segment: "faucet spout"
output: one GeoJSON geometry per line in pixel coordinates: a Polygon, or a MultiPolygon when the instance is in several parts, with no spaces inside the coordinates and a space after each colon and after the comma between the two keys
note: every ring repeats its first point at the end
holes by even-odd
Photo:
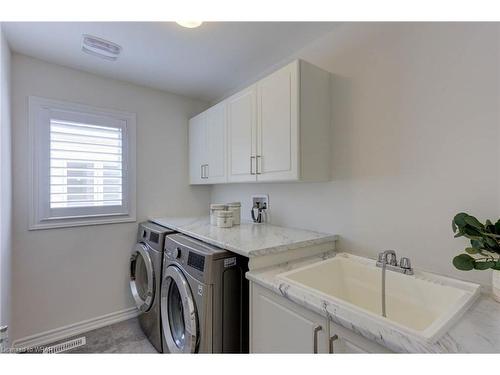
{"type": "Polygon", "coordinates": [[[396,259],[396,252],[393,250],[387,250],[380,254],[379,255],[379,262],[381,262],[382,273],[381,290],[382,317],[387,317],[386,312],[386,267],[388,259],[388,255],[391,255],[391,259],[396,259]]]}

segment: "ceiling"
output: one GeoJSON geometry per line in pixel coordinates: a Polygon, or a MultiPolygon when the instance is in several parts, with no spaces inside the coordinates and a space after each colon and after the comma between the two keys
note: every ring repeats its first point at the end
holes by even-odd
{"type": "Polygon", "coordinates": [[[8,22],[3,24],[5,33],[12,50],[50,62],[191,97],[210,102],[219,99],[229,92],[249,82],[274,66],[284,62],[305,45],[332,30],[337,24],[328,22],[219,22],[203,23],[201,27],[193,29],[184,28],[172,22],[8,22]],[[120,56],[114,63],[81,52],[82,34],[90,34],[116,43],[124,47],[120,56]]]}

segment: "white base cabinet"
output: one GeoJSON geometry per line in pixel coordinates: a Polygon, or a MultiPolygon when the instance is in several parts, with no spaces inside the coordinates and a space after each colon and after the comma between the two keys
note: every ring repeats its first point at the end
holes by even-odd
{"type": "Polygon", "coordinates": [[[250,321],[250,353],[328,353],[328,323],[326,318],[295,305],[287,300],[251,282],[250,321]]]}
{"type": "Polygon", "coordinates": [[[390,353],[390,350],[379,344],[363,337],[344,327],[330,321],[329,324],[329,353],[335,354],[350,353],[390,353]]]}
{"type": "Polygon", "coordinates": [[[285,298],[250,281],[250,353],[308,353],[329,354],[344,353],[389,353],[388,349],[330,321],[326,318],[290,301],[285,298]]]}

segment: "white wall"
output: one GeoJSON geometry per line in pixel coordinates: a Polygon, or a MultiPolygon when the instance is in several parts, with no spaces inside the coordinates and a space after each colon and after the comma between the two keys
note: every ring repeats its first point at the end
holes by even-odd
{"type": "Polygon", "coordinates": [[[212,202],[242,200],[244,213],[248,215],[250,195],[254,193],[269,193],[272,221],[276,224],[341,234],[340,249],[371,257],[386,249],[396,249],[400,255],[410,256],[416,267],[461,278],[489,284],[492,273],[476,271],[466,273],[455,270],[451,264],[451,258],[464,248],[465,240],[453,238],[450,222],[455,213],[466,211],[482,219],[499,217],[499,101],[499,27],[493,24],[454,23],[444,24],[354,24],[345,24],[303,49],[297,55],[335,74],[332,110],[333,118],[333,181],[329,183],[250,184],[215,186],[212,191],[212,202]]]}
{"type": "Polygon", "coordinates": [[[0,326],[6,325],[10,325],[10,309],[11,305],[10,282],[11,260],[11,195],[12,191],[11,186],[12,181],[11,174],[11,132],[10,99],[11,95],[10,88],[10,63],[11,55],[8,44],[3,35],[1,24],[0,25],[0,326]]]}
{"type": "Polygon", "coordinates": [[[128,308],[133,306],[128,283],[129,256],[135,241],[137,223],[130,223],[32,231],[27,231],[28,219],[27,96],[34,95],[137,113],[137,216],[139,221],[155,216],[200,214],[205,211],[208,204],[210,191],[209,187],[189,187],[188,182],[187,132],[188,118],[204,109],[205,103],[44,62],[14,53],[12,62],[13,116],[13,166],[14,170],[13,241],[13,309],[12,336],[14,340],[128,308]]]}

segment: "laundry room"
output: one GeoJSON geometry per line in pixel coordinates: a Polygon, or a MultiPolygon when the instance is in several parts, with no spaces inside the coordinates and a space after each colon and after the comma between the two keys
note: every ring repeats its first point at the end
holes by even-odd
{"type": "Polygon", "coordinates": [[[498,362],[500,343],[500,15],[476,4],[411,9],[396,5],[376,10],[372,6],[337,8],[326,2],[284,10],[275,2],[255,1],[269,12],[243,13],[215,1],[211,10],[201,1],[199,11],[189,13],[180,2],[169,10],[129,3],[119,11],[110,4],[75,2],[75,9],[20,4],[0,15],[0,251],[0,359],[16,363],[24,358],[66,358],[75,362],[95,358],[125,358],[122,367],[134,358],[153,358],[151,364],[175,363],[182,368],[187,354],[203,368],[228,363],[253,371],[286,360],[286,368],[323,369],[326,364],[348,371],[353,366],[389,371],[381,362],[390,357],[429,369],[433,360],[457,359],[457,373],[479,357],[498,362]],[[365,364],[346,354],[364,354],[365,364]],[[448,352],[465,356],[437,356],[448,352]]]}

